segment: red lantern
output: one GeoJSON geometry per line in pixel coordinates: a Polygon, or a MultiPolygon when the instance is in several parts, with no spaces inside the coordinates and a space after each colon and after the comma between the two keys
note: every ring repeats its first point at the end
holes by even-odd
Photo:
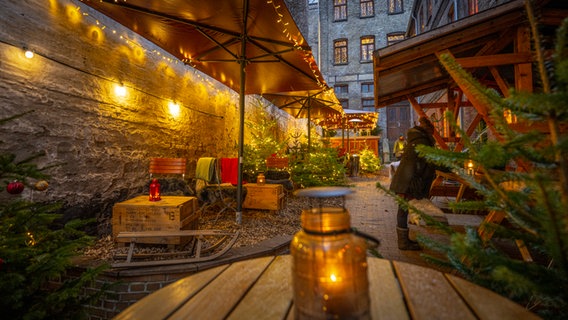
{"type": "Polygon", "coordinates": [[[15,181],[9,183],[7,186],[7,192],[11,194],[20,194],[24,189],[24,184],[21,182],[17,180],[13,180],[15,181]]]}
{"type": "Polygon", "coordinates": [[[149,190],[150,190],[149,195],[149,201],[159,201],[161,200],[160,193],[160,185],[157,179],[153,179],[150,185],[149,190]]]}

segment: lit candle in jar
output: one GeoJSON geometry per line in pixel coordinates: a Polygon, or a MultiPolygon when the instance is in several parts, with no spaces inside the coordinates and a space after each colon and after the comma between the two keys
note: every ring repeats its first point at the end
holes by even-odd
{"type": "Polygon", "coordinates": [[[466,163],[467,174],[470,175],[474,175],[474,164],[473,160],[468,160],[466,163]]]}
{"type": "MultiPolygon", "coordinates": [[[[370,319],[366,251],[366,241],[351,232],[349,212],[344,208],[337,208],[322,207],[302,211],[302,230],[295,234],[291,244],[291,254],[294,258],[293,267],[294,302],[296,319],[370,319]]],[[[320,191],[335,194],[343,190],[328,187],[320,191]]],[[[319,196],[319,189],[313,190],[303,189],[305,194],[319,196]]]]}

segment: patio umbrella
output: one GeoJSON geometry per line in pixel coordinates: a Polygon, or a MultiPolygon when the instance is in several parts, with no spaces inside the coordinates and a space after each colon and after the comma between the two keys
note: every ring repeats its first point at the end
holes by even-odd
{"type": "Polygon", "coordinates": [[[263,93],[261,96],[289,114],[296,118],[308,118],[308,146],[311,146],[310,127],[311,122],[317,123],[329,118],[340,117],[342,113],[342,108],[332,89],[322,89],[318,90],[295,91],[275,93],[263,93]]]}
{"type": "Polygon", "coordinates": [[[280,92],[306,90],[317,90],[326,87],[310,49],[294,21],[283,0],[224,0],[220,1],[140,0],[81,0],[87,5],[104,14],[159,46],[185,63],[216,79],[239,93],[239,158],[237,196],[237,223],[241,223],[242,211],[242,173],[244,130],[244,94],[259,94],[267,92],[280,92]]]}

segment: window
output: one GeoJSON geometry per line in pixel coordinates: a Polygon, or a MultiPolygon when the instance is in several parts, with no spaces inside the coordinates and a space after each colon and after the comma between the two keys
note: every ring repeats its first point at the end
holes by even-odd
{"type": "Polygon", "coordinates": [[[426,20],[424,16],[424,11],[422,6],[419,10],[418,15],[418,16],[420,20],[420,32],[423,33],[426,27],[426,20]]]}
{"type": "Polygon", "coordinates": [[[454,21],[455,20],[454,18],[455,14],[454,10],[454,6],[455,5],[451,4],[450,9],[449,9],[447,14],[448,22],[450,23],[454,21]]]}
{"type": "Polygon", "coordinates": [[[373,56],[373,52],[375,48],[375,40],[374,36],[363,36],[365,37],[361,37],[361,62],[368,62],[372,61],[373,56]]]}
{"type": "Polygon", "coordinates": [[[374,85],[373,82],[369,82],[365,83],[362,83],[361,86],[361,93],[373,93],[374,89],[374,85]]]}
{"type": "Polygon", "coordinates": [[[335,40],[334,43],[334,64],[347,64],[348,62],[348,53],[347,40],[345,39],[341,39],[339,40],[335,40]]]}
{"type": "Polygon", "coordinates": [[[334,0],[334,21],[342,21],[347,20],[347,5],[346,0],[334,0]]]}
{"type": "Polygon", "coordinates": [[[349,109],[349,103],[348,99],[338,99],[343,109],[349,109]]]}
{"type": "Polygon", "coordinates": [[[471,15],[475,14],[479,12],[478,1],[479,0],[468,0],[468,7],[469,15],[471,15]]]}
{"type": "Polygon", "coordinates": [[[348,92],[348,88],[349,88],[347,84],[337,84],[335,85],[334,86],[334,92],[337,94],[347,94],[348,92]]]}
{"type": "Polygon", "coordinates": [[[360,7],[361,11],[360,16],[363,17],[370,17],[374,16],[374,0],[360,0],[360,7]]]}
{"type": "Polygon", "coordinates": [[[387,34],[387,46],[396,43],[405,39],[405,37],[404,32],[395,32],[393,33],[387,34]]]}
{"type": "Polygon", "coordinates": [[[314,4],[318,4],[319,2],[319,0],[308,0],[308,4],[311,4],[309,5],[314,4]]]}
{"type": "Polygon", "coordinates": [[[374,100],[375,99],[369,98],[364,98],[361,100],[362,110],[367,111],[375,111],[374,100]]]}
{"type": "Polygon", "coordinates": [[[402,13],[403,11],[403,0],[388,0],[388,13],[391,14],[395,14],[402,13]]]}

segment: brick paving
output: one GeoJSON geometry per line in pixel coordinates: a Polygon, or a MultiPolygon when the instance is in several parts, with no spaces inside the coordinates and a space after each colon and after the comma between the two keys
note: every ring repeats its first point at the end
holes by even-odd
{"type": "MultiPolygon", "coordinates": [[[[402,251],[397,248],[396,219],[397,206],[394,199],[376,187],[377,181],[387,187],[390,183],[390,177],[385,169],[380,175],[373,177],[358,177],[350,178],[350,182],[354,187],[355,192],[346,197],[345,204],[351,215],[351,225],[359,230],[375,237],[381,241],[378,251],[382,257],[386,259],[405,262],[437,269],[434,265],[428,263],[421,255],[426,253],[435,256],[440,254],[426,248],[420,251],[402,251]]],[[[252,258],[265,255],[289,253],[288,249],[291,236],[280,236],[252,246],[234,248],[224,256],[214,261],[200,263],[199,269],[210,267],[234,261],[252,258]]],[[[476,226],[481,222],[482,217],[459,214],[444,214],[445,218],[451,227],[462,230],[465,225],[476,226]]],[[[427,236],[441,242],[448,242],[447,236],[441,234],[432,228],[422,225],[409,225],[411,239],[415,238],[418,234],[427,236]]]]}
{"type": "MultiPolygon", "coordinates": [[[[346,197],[346,207],[350,213],[352,226],[379,239],[381,244],[377,251],[386,259],[406,262],[436,268],[420,256],[424,253],[438,257],[440,253],[427,249],[420,251],[400,251],[397,246],[396,223],[397,204],[394,199],[376,187],[377,181],[387,188],[390,183],[390,177],[385,169],[379,176],[372,178],[357,177],[351,178],[351,182],[355,187],[355,192],[346,197]]],[[[484,216],[460,214],[444,214],[444,218],[453,229],[464,230],[464,226],[479,226],[484,216]]],[[[433,228],[422,224],[418,226],[409,224],[411,238],[415,238],[418,234],[423,235],[441,242],[447,243],[449,238],[433,228]]],[[[448,199],[433,199],[439,206],[448,199]]]]}
{"type": "MultiPolygon", "coordinates": [[[[355,192],[346,197],[346,207],[349,211],[351,216],[351,226],[361,231],[378,238],[381,242],[378,252],[386,259],[407,262],[420,265],[427,265],[426,261],[420,256],[421,252],[417,251],[403,251],[399,250],[397,245],[396,224],[396,219],[397,205],[393,198],[389,196],[375,186],[377,182],[387,186],[390,182],[389,176],[381,175],[376,178],[356,178],[351,180],[355,187],[355,192]]],[[[412,230],[414,234],[416,230],[412,230]]]]}

